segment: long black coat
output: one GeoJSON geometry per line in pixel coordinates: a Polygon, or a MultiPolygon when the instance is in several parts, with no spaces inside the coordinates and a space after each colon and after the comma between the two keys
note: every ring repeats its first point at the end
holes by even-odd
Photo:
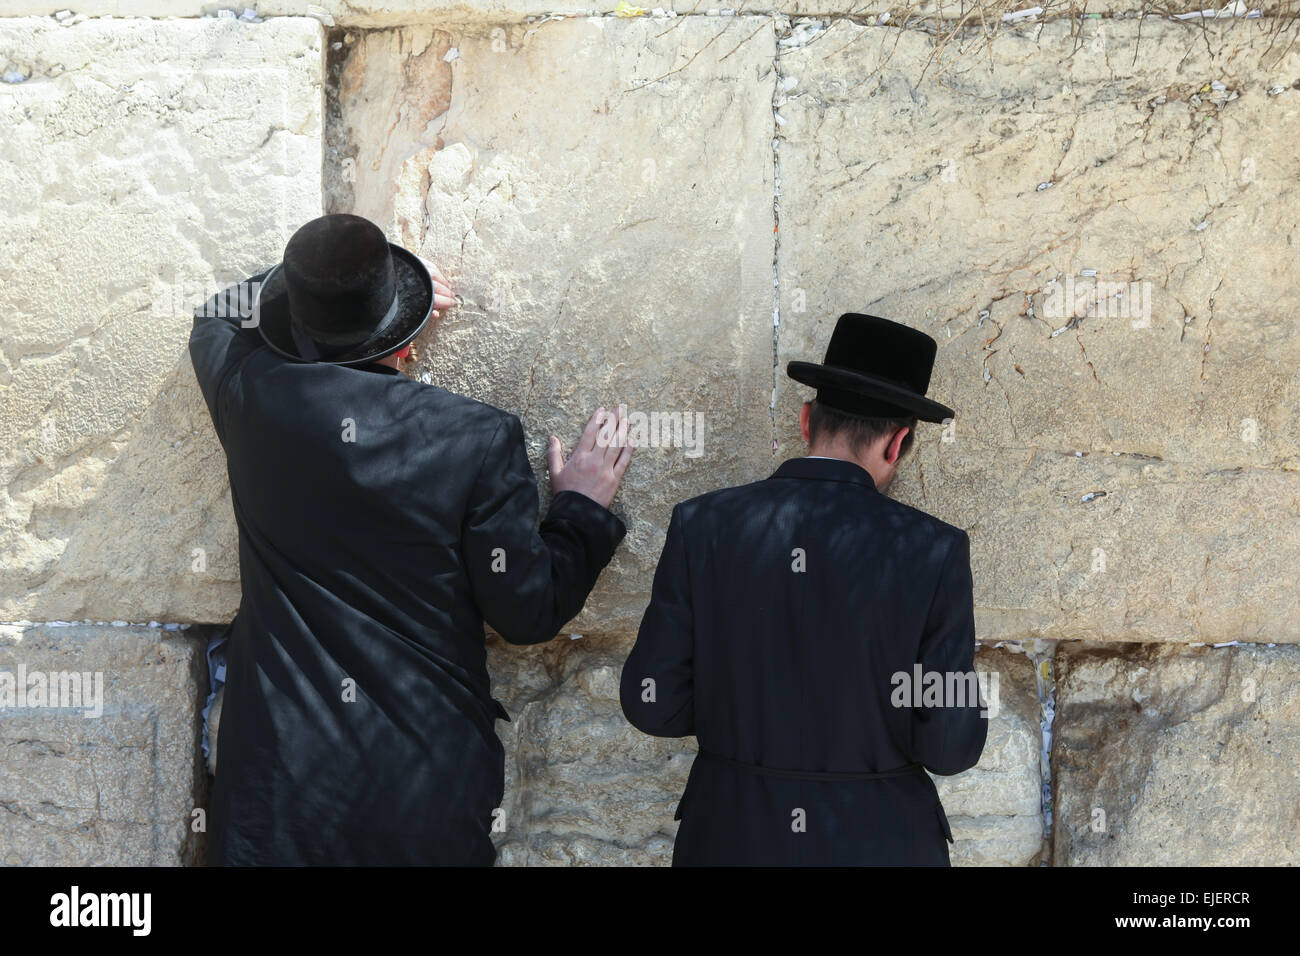
{"type": "Polygon", "coordinates": [[[895,673],[972,673],[975,636],[967,533],[879,493],[868,471],[848,461],[810,458],[786,461],[769,479],[704,495],[674,507],[649,604],[621,679],[622,708],[632,724],[646,733],[670,737],[696,735],[700,747],[679,806],[673,865],[948,865],[951,833],[932,779],[917,770],[882,779],[847,779],[837,774],[889,772],[917,762],[938,775],[955,774],[976,764],[987,736],[977,692],[943,707],[895,706],[891,698],[905,689],[895,673]]]}
{"type": "Polygon", "coordinates": [[[489,833],[503,794],[503,752],[493,721],[510,718],[489,692],[483,620],[516,645],[547,641],[578,611],[626,530],[616,515],[580,493],[560,492],[537,531],[538,494],[517,416],[413,380],[382,364],[349,367],[289,362],[265,347],[257,329],[241,327],[232,285],[207,303],[229,319],[197,311],[190,340],[192,363],[226,456],[239,541],[242,600],[226,651],[227,679],[209,824],[209,864],[491,864],[496,857],[489,833]]]}

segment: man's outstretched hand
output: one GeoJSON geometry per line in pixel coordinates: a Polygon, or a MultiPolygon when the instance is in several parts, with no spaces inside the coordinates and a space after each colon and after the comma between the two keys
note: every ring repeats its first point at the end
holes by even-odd
{"type": "Polygon", "coordinates": [[[423,263],[430,275],[434,291],[433,311],[432,318],[436,320],[440,317],[442,311],[454,307],[456,302],[449,285],[446,279],[432,262],[417,255],[416,257],[423,263]]]}
{"type": "Polygon", "coordinates": [[[569,459],[565,462],[561,440],[552,434],[548,445],[547,464],[553,489],[557,493],[567,490],[577,491],[608,508],[627,469],[634,446],[626,435],[626,420],[619,411],[608,411],[602,407],[593,414],[569,459]]]}

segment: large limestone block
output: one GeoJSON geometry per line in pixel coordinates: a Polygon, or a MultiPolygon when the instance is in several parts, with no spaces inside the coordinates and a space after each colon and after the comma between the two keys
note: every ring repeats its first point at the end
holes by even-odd
{"type": "Polygon", "coordinates": [[[672,739],[651,737],[636,730],[623,718],[619,697],[619,676],[630,644],[611,638],[560,639],[542,649],[515,649],[493,639],[490,658],[495,693],[512,715],[512,724],[497,723],[507,750],[506,830],[498,843],[501,865],[549,865],[566,864],[633,865],[669,864],[677,825],[672,818],[695,752],[694,738],[672,739]]]}
{"type": "Polygon", "coordinates": [[[1300,648],[1255,646],[1181,648],[1149,646],[1095,647],[1063,645],[1057,653],[1057,705],[1052,762],[1054,804],[1054,861],[1056,865],[1295,865],[1300,862],[1300,797],[1295,770],[1300,754],[1300,648]]]}
{"type": "Polygon", "coordinates": [[[975,671],[987,675],[988,689],[995,694],[995,707],[991,710],[985,747],[975,768],[949,777],[933,776],[955,839],[949,851],[954,866],[1023,866],[1038,863],[1043,847],[1041,748],[1041,712],[1033,664],[1023,653],[1001,648],[980,648],[975,655],[975,671]]]}
{"type": "Polygon", "coordinates": [[[290,234],[321,211],[321,29],[315,20],[280,19],[256,25],[222,20],[88,20],[64,28],[51,19],[0,20],[0,58],[28,79],[0,85],[0,191],[7,205],[0,227],[0,337],[0,619],[223,620],[238,604],[238,555],[224,462],[191,368],[187,347],[193,309],[225,279],[240,278],[277,261],[290,234]]]}
{"type": "MultiPolygon", "coordinates": [[[[625,721],[619,701],[619,678],[631,639],[610,637],[563,639],[537,649],[512,648],[495,639],[488,645],[495,694],[509,710],[513,722],[497,724],[507,751],[507,780],[498,845],[501,865],[576,864],[623,865],[668,865],[677,826],[672,819],[696,750],[695,738],[667,739],[643,735],[625,721]]],[[[998,704],[981,761],[966,774],[935,778],[957,839],[950,852],[955,865],[1025,865],[1037,861],[1042,845],[1039,708],[1032,666],[1022,654],[990,649],[977,653],[976,670],[997,675],[998,704]]]]}
{"type": "Polygon", "coordinates": [[[1294,865],[1300,853],[1296,840],[1296,799],[1292,785],[1299,700],[1294,675],[1300,660],[1296,648],[1253,646],[1190,649],[1127,647],[1114,651],[1084,647],[1069,649],[1059,660],[1057,748],[1053,754],[1058,807],[1057,858],[1060,862],[1220,865],[1249,860],[1254,864],[1294,865]]]}
{"type": "Polygon", "coordinates": [[[1292,470],[1250,469],[1207,470],[1199,466],[1102,452],[1076,454],[1034,449],[985,449],[961,441],[923,445],[898,482],[897,496],[964,528],[971,534],[977,629],[981,640],[1041,638],[1159,642],[1300,642],[1300,595],[1292,585],[1300,554],[1295,517],[1300,511],[1300,475],[1292,470]]]}
{"type": "Polygon", "coordinates": [[[659,428],[659,444],[638,450],[620,495],[630,534],[575,629],[598,622],[602,631],[634,629],[640,618],[671,507],[678,501],[716,487],[766,476],[774,467],[771,454],[773,260],[771,147],[774,33],[767,19],[695,17],[668,23],[610,18],[549,23],[532,31],[443,34],[426,28],[370,33],[358,38],[341,73],[341,107],[355,159],[354,211],[370,217],[441,266],[463,303],[420,340],[423,379],[520,414],[542,486],[547,434],[558,433],[570,447],[597,404],[625,403],[633,414],[681,416],[693,432],[659,428]],[[449,105],[431,122],[444,81],[439,72],[452,46],[449,105]]]}
{"type": "Polygon", "coordinates": [[[0,863],[7,865],[191,865],[201,860],[202,835],[195,832],[193,811],[206,801],[207,778],[199,756],[199,707],[208,682],[201,642],[182,633],[146,627],[9,625],[0,630],[0,863]],[[70,693],[72,674],[81,675],[79,699],[53,693],[61,678],[70,693]],[[41,684],[52,690],[44,699],[31,696],[41,684]]]}
{"type": "Polygon", "coordinates": [[[779,133],[781,317],[776,425],[781,455],[798,449],[797,405],[813,393],[784,377],[787,360],[819,358],[841,311],[870,311],[909,322],[940,342],[931,393],[958,410],[952,432],[922,424],[922,448],[898,479],[898,497],[972,530],[981,640],[1043,636],[1133,640],[1297,640],[1300,605],[1288,571],[1300,556],[1297,495],[1300,334],[1289,318],[1300,306],[1287,237],[1300,210],[1300,89],[1300,50],[1271,45],[1268,23],[1209,24],[1206,41],[1189,45],[1179,23],[1120,20],[1086,24],[1077,38],[1064,22],[1007,32],[986,55],[961,57],[951,46],[942,57],[943,85],[935,83],[934,42],[925,33],[836,23],[823,36],[778,58],[787,95],[779,133]],[[1084,297],[1098,280],[1125,284],[1125,295],[1089,310],[1084,297]],[[1097,547],[1119,560],[1096,576],[1097,547]]]}

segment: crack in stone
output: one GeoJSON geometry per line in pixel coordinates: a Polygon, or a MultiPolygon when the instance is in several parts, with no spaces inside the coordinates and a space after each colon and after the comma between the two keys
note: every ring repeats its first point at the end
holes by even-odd
{"type": "Polygon", "coordinates": [[[771,454],[775,460],[778,456],[776,409],[780,370],[781,294],[780,275],[780,214],[781,178],[779,144],[782,137],[778,111],[785,93],[784,85],[785,75],[781,68],[781,55],[780,38],[790,33],[788,17],[775,18],[774,47],[772,70],[773,84],[771,104],[773,128],[771,143],[773,184],[773,252],[772,271],[773,293],[772,344],[772,383],[769,407],[770,424],[771,454]]]}
{"type": "Polygon", "coordinates": [[[1214,316],[1214,309],[1215,299],[1225,280],[1221,279],[1216,287],[1214,292],[1210,295],[1208,304],[1209,312],[1205,328],[1205,336],[1202,348],[1202,354],[1200,378],[1201,383],[1207,381],[1206,368],[1211,347],[1211,342],[1213,334],[1212,327],[1214,316]]]}
{"type": "Polygon", "coordinates": [[[668,71],[660,76],[622,91],[622,93],[633,92],[649,86],[684,70],[714,42],[731,28],[738,18],[732,17],[724,28],[713,36],[702,46],[682,65],[668,71]]]}
{"type": "Polygon", "coordinates": [[[1040,866],[1052,866],[1052,839],[1054,800],[1051,760],[1054,742],[1054,724],[1056,708],[1056,691],[1054,661],[1058,641],[1045,639],[1035,639],[1025,651],[1035,669],[1035,684],[1040,706],[1040,763],[1041,785],[1041,814],[1043,830],[1043,845],[1040,866]]]}
{"type": "MultiPolygon", "coordinates": [[[[1076,339],[1080,348],[1084,363],[1091,369],[1092,376],[1099,386],[1101,384],[1095,368],[1087,356],[1087,352],[1078,329],[1078,325],[1075,325],[1075,331],[1076,339]]],[[[1079,318],[1080,325],[1082,321],[1082,317],[1079,318]]]]}

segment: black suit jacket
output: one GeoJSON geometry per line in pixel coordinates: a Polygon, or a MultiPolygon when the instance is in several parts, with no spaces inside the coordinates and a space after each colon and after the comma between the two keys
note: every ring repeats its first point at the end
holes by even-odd
{"type": "Polygon", "coordinates": [[[189,347],[194,369],[226,456],[239,541],[242,599],[227,648],[227,679],[209,824],[210,864],[491,864],[496,857],[489,830],[503,794],[503,751],[493,721],[510,718],[491,694],[484,642],[484,618],[511,644],[548,641],[579,610],[626,530],[616,515],[580,493],[559,492],[538,532],[538,494],[517,416],[411,379],[384,365],[346,367],[285,361],[265,346],[256,328],[243,328],[233,285],[196,311],[189,347]]]}
{"type": "Polygon", "coordinates": [[[977,763],[988,730],[977,693],[936,708],[894,705],[905,688],[895,674],[972,674],[975,639],[967,533],[879,493],[869,473],[853,462],[808,458],[786,461],[769,479],[696,497],[674,507],[650,602],[620,680],[623,711],[634,726],[655,736],[696,736],[700,748],[679,806],[674,865],[947,865],[951,833],[932,780],[917,771],[883,779],[847,779],[838,774],[890,771],[917,762],[938,775],[955,774],[977,763]]]}

